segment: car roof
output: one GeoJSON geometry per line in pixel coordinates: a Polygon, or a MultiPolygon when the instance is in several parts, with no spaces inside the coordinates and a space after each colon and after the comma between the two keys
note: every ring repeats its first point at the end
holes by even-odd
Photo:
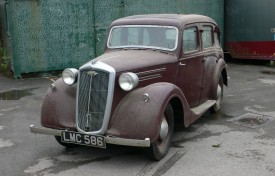
{"type": "Polygon", "coordinates": [[[217,25],[215,21],[209,17],[201,15],[193,14],[148,14],[144,15],[138,15],[130,16],[118,19],[111,24],[111,26],[122,25],[170,25],[179,27],[183,26],[187,24],[204,22],[211,23],[217,25]]]}

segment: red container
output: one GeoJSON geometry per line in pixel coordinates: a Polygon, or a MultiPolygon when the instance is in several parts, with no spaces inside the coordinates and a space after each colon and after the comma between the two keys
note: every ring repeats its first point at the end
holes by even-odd
{"type": "Polygon", "coordinates": [[[229,1],[225,1],[225,51],[228,51],[233,58],[244,59],[272,60],[275,60],[275,24],[274,22],[275,16],[273,8],[275,7],[275,0],[265,0],[261,1],[255,0],[231,0],[229,1]]]}

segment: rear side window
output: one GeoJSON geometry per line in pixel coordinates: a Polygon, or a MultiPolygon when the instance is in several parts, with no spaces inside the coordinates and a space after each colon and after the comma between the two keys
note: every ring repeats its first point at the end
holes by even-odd
{"type": "Polygon", "coordinates": [[[206,48],[212,47],[213,45],[213,40],[212,33],[213,35],[213,30],[211,26],[203,26],[202,39],[202,45],[203,49],[206,48]]]}
{"type": "Polygon", "coordinates": [[[197,51],[198,49],[198,31],[197,27],[192,27],[184,29],[183,34],[183,43],[182,45],[183,53],[187,53],[197,51]]]}

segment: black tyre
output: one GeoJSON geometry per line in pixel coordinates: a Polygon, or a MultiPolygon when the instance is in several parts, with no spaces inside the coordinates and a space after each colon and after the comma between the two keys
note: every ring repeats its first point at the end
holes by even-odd
{"type": "Polygon", "coordinates": [[[161,125],[158,139],[152,143],[149,150],[150,156],[153,160],[157,160],[158,161],[165,157],[167,153],[169,150],[171,143],[174,130],[174,117],[173,110],[171,104],[167,104],[162,116],[162,121],[161,125]]]}
{"type": "Polygon", "coordinates": [[[65,143],[61,141],[61,137],[59,136],[55,136],[56,141],[61,145],[68,148],[72,148],[78,146],[76,144],[66,143],[65,143]]]}
{"type": "Polygon", "coordinates": [[[214,112],[218,112],[220,110],[223,99],[223,79],[221,74],[219,81],[219,83],[217,87],[217,97],[215,105],[211,108],[211,111],[214,112]]]}

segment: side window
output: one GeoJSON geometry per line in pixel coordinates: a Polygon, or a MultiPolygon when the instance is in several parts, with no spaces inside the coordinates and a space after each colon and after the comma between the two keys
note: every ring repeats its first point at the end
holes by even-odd
{"type": "Polygon", "coordinates": [[[192,27],[184,29],[183,34],[183,43],[182,45],[183,53],[187,53],[197,51],[198,49],[198,31],[197,27],[192,27]]]}
{"type": "Polygon", "coordinates": [[[215,31],[214,34],[214,39],[215,47],[220,48],[220,40],[219,35],[217,31],[215,31]]]}
{"type": "Polygon", "coordinates": [[[212,47],[213,45],[213,40],[212,33],[213,35],[213,30],[211,26],[203,26],[202,39],[202,45],[203,49],[206,48],[212,47]]]}

